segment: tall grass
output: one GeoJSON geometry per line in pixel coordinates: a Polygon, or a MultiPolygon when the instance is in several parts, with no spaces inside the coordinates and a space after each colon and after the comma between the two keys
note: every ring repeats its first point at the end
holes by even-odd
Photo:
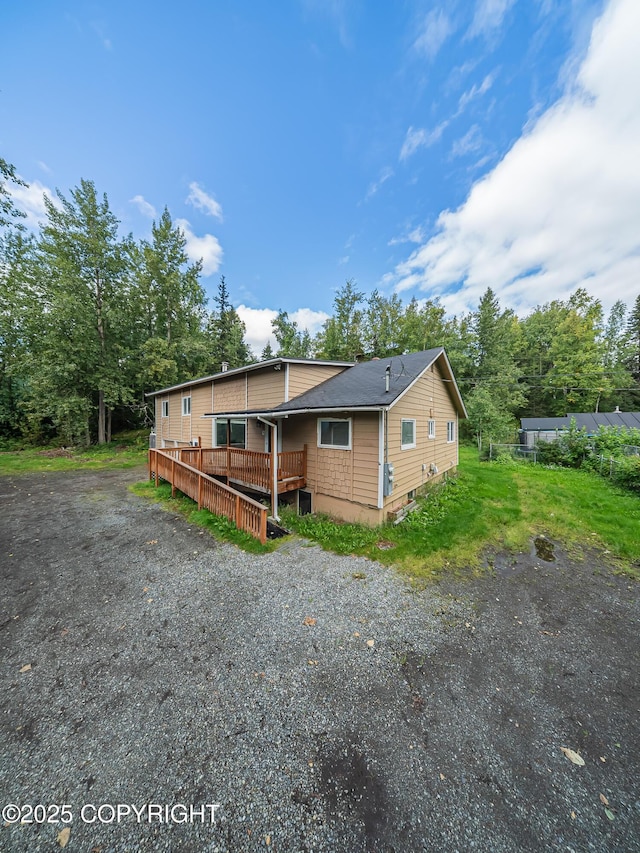
{"type": "Polygon", "coordinates": [[[355,524],[337,524],[326,518],[286,516],[286,525],[330,550],[367,556],[389,564],[416,578],[434,577],[444,571],[478,570],[488,549],[498,548],[515,551],[527,549],[532,536],[543,534],[561,542],[577,554],[591,544],[608,551],[627,573],[638,577],[640,556],[640,498],[621,490],[594,474],[574,469],[551,469],[524,463],[503,464],[480,462],[474,448],[461,447],[458,477],[438,487],[420,502],[420,508],[398,525],[386,525],[373,529],[355,524]]]}
{"type": "Polygon", "coordinates": [[[101,469],[109,467],[130,468],[146,464],[148,444],[148,430],[137,430],[119,434],[108,444],[81,448],[41,447],[24,446],[16,442],[6,442],[0,446],[0,475],[55,471],[67,471],[79,469],[101,469]]]}

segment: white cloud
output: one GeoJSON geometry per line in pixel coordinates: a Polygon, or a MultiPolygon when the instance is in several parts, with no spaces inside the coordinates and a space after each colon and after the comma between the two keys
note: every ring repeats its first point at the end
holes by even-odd
{"type": "Polygon", "coordinates": [[[216,237],[210,234],[206,234],[201,237],[196,236],[191,229],[190,223],[185,219],[177,219],[175,224],[183,231],[186,239],[185,251],[190,259],[195,262],[201,259],[203,263],[202,272],[204,276],[208,276],[216,272],[221,265],[223,253],[222,247],[216,237]]]}
{"type": "Polygon", "coordinates": [[[206,214],[212,216],[223,222],[222,206],[216,201],[214,197],[208,194],[201,188],[197,182],[192,182],[189,186],[190,192],[186,200],[187,203],[204,212],[206,214]]]}
{"type": "Polygon", "coordinates": [[[507,13],[516,0],[480,0],[477,4],[472,23],[469,32],[469,36],[484,35],[490,35],[500,28],[507,13]]]}
{"type": "Polygon", "coordinates": [[[244,322],[246,329],[245,339],[253,352],[258,358],[268,341],[275,352],[276,342],[272,332],[271,321],[277,317],[278,312],[269,308],[257,309],[241,304],[236,310],[241,320],[244,322]]]}
{"type": "Polygon", "coordinates": [[[454,27],[451,21],[442,9],[432,9],[425,17],[422,23],[419,35],[415,39],[413,47],[419,53],[426,56],[429,60],[433,60],[448,37],[454,31],[454,27]]]}
{"type": "Polygon", "coordinates": [[[418,287],[442,298],[449,311],[473,307],[489,285],[509,307],[525,310],[552,298],[563,298],[581,284],[607,305],[619,297],[631,303],[637,294],[640,277],[640,171],[640,88],[630,83],[640,77],[640,58],[636,35],[640,27],[640,5],[634,0],[614,0],[594,26],[590,47],[572,87],[524,133],[496,167],[473,186],[465,202],[457,210],[440,213],[437,233],[395,269],[397,291],[418,287]]]}
{"type": "MultiPolygon", "coordinates": [[[[277,348],[277,343],[273,334],[271,323],[279,313],[275,310],[266,308],[260,309],[252,308],[241,304],[236,310],[241,319],[245,323],[246,331],[245,339],[254,353],[259,356],[268,341],[275,352],[277,348]]],[[[289,314],[289,320],[296,322],[301,331],[307,329],[312,337],[320,330],[323,324],[330,316],[324,312],[305,308],[301,308],[289,314]]]]}
{"type": "Polygon", "coordinates": [[[400,154],[400,160],[406,160],[422,147],[429,147],[439,140],[447,126],[449,125],[449,120],[444,120],[432,131],[428,131],[423,128],[415,129],[409,126],[400,154]]]}
{"type": "Polygon", "coordinates": [[[480,83],[474,85],[460,96],[458,106],[454,114],[449,118],[442,121],[431,131],[421,128],[415,129],[411,126],[408,130],[400,154],[400,161],[406,160],[422,147],[429,147],[437,142],[450,124],[461,115],[471,101],[485,94],[491,88],[497,73],[493,72],[486,75],[480,83]]]}
{"type": "Polygon", "coordinates": [[[370,184],[365,197],[365,202],[371,199],[378,191],[382,185],[394,175],[393,169],[389,167],[385,167],[381,172],[378,179],[370,184]]]}
{"type": "Polygon", "coordinates": [[[297,323],[300,330],[307,329],[312,337],[321,329],[325,321],[329,319],[329,315],[321,311],[316,311],[306,308],[301,308],[289,315],[289,319],[297,323]]]}
{"type": "Polygon", "coordinates": [[[19,220],[22,224],[31,229],[37,230],[47,218],[44,196],[46,195],[57,207],[61,206],[59,199],[54,195],[50,189],[39,181],[30,181],[26,187],[12,184],[7,187],[17,208],[26,214],[25,218],[19,220]]]}
{"type": "Polygon", "coordinates": [[[478,125],[474,123],[464,136],[454,142],[451,152],[451,158],[460,157],[476,151],[482,146],[483,137],[478,125]]]}
{"type": "Polygon", "coordinates": [[[485,94],[491,87],[495,79],[495,73],[491,73],[486,75],[480,84],[475,84],[467,91],[460,96],[457,115],[461,114],[462,112],[471,101],[485,94]]]}
{"type": "Polygon", "coordinates": [[[157,216],[156,208],[150,203],[146,201],[142,195],[135,195],[130,201],[130,203],[135,204],[143,215],[151,219],[155,219],[157,216]]]}
{"type": "Polygon", "coordinates": [[[410,232],[401,236],[392,238],[388,242],[389,246],[407,243],[421,244],[425,240],[426,236],[423,226],[417,226],[410,232]]]}

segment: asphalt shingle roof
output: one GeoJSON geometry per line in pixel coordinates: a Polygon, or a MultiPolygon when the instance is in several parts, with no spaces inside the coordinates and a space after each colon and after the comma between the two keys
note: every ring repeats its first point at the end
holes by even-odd
{"type": "Polygon", "coordinates": [[[274,411],[284,411],[306,409],[348,408],[389,405],[408,388],[410,384],[444,352],[442,346],[425,351],[358,363],[289,401],[278,406],[274,411]],[[390,367],[389,392],[386,391],[385,377],[388,364],[390,367]]]}

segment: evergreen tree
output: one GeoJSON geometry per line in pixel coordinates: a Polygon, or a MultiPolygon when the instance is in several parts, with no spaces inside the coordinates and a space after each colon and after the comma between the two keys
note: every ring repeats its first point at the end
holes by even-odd
{"type": "Polygon", "coordinates": [[[17,186],[27,187],[26,183],[16,175],[15,167],[0,157],[0,229],[9,226],[22,230],[24,226],[15,220],[25,217],[25,213],[16,208],[6,183],[10,182],[17,186]]]}
{"type": "Polygon", "coordinates": [[[9,229],[0,241],[0,435],[15,435],[20,434],[23,421],[22,410],[28,394],[25,376],[25,361],[29,352],[29,327],[34,311],[39,311],[30,280],[34,266],[33,261],[35,240],[30,237],[25,237],[21,231],[9,229]]]}
{"type": "Polygon", "coordinates": [[[312,343],[308,330],[301,331],[298,327],[296,322],[289,320],[288,313],[280,310],[277,316],[272,322],[272,327],[274,335],[278,344],[277,357],[304,358],[310,358],[312,343]]]}
{"type": "Polygon", "coordinates": [[[636,390],[629,393],[626,398],[628,401],[628,408],[635,411],[640,409],[640,295],[638,295],[630,312],[627,320],[626,333],[626,338],[627,344],[625,358],[625,366],[629,373],[635,386],[636,390]]]}
{"type": "Polygon", "coordinates": [[[209,356],[211,368],[215,371],[219,371],[225,362],[232,368],[243,366],[252,362],[254,358],[252,353],[244,338],[247,329],[231,303],[229,293],[224,276],[221,276],[217,294],[214,300],[216,307],[210,316],[208,326],[209,356]]]}
{"type": "Polygon", "coordinates": [[[549,352],[551,364],[545,378],[545,384],[554,391],[561,408],[557,413],[564,415],[571,411],[598,411],[601,398],[612,390],[613,382],[604,372],[604,345],[602,339],[602,307],[600,302],[589,295],[584,288],[579,288],[567,301],[564,314],[556,328],[549,352]]]}
{"type": "Polygon", "coordinates": [[[365,353],[370,357],[385,357],[399,354],[403,352],[402,329],[403,307],[400,298],[395,294],[388,298],[381,295],[377,289],[372,292],[367,301],[367,306],[363,316],[362,341],[365,353]]]}
{"type": "Polygon", "coordinates": [[[316,340],[316,350],[323,358],[350,361],[355,361],[358,356],[363,353],[362,332],[363,311],[356,307],[361,304],[364,298],[364,294],[356,289],[354,281],[350,280],[337,292],[334,302],[334,315],[324,325],[316,340]]]}
{"type": "Polygon", "coordinates": [[[271,346],[270,342],[268,342],[263,349],[261,355],[260,360],[265,361],[273,359],[275,355],[271,346]]]}
{"type": "Polygon", "coordinates": [[[116,404],[131,401],[133,393],[121,366],[127,355],[131,319],[127,314],[129,306],[128,259],[126,244],[117,237],[118,221],[109,208],[106,193],[100,201],[92,181],[82,180],[80,186],[73,190],[68,199],[59,192],[60,208],[45,196],[47,216],[39,244],[39,263],[38,290],[41,332],[34,340],[31,355],[31,388],[33,392],[33,410],[36,417],[50,411],[54,421],[68,439],[89,438],[93,411],[97,413],[97,437],[100,444],[110,439],[111,412],[116,404]]]}
{"type": "Polygon", "coordinates": [[[140,397],[144,391],[182,381],[206,371],[208,364],[208,348],[205,333],[206,311],[206,294],[199,281],[201,263],[190,264],[186,251],[186,239],[181,229],[174,224],[166,207],[159,221],[152,224],[152,242],[144,241],[132,253],[135,259],[138,336],[143,370],[138,382],[140,397]]]}
{"type": "Polygon", "coordinates": [[[469,422],[481,448],[484,438],[505,441],[515,428],[515,414],[525,401],[524,389],[519,381],[519,371],[516,361],[516,352],[518,340],[518,323],[514,313],[509,310],[501,311],[498,300],[493,291],[489,287],[481,299],[478,308],[473,315],[473,345],[475,378],[473,388],[468,395],[467,404],[469,422]]]}

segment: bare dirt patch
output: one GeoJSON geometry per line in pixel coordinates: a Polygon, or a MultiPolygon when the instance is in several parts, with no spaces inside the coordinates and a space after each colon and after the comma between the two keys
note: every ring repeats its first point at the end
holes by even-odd
{"type": "MultiPolygon", "coordinates": [[[[1,646],[2,651],[0,792],[4,804],[70,804],[73,816],[67,850],[134,851],[397,851],[640,851],[640,676],[638,583],[614,574],[601,554],[576,563],[554,542],[549,563],[535,552],[493,558],[494,571],[478,581],[441,583],[438,588],[415,593],[389,569],[360,558],[336,556],[290,541],[274,553],[254,557],[225,545],[126,491],[142,472],[79,472],[0,478],[1,646]],[[81,821],[83,805],[221,803],[214,822],[81,821]],[[585,765],[574,764],[562,747],[580,755],[585,765]]],[[[0,848],[13,851],[53,850],[62,825],[43,823],[0,825],[0,848]]]]}

